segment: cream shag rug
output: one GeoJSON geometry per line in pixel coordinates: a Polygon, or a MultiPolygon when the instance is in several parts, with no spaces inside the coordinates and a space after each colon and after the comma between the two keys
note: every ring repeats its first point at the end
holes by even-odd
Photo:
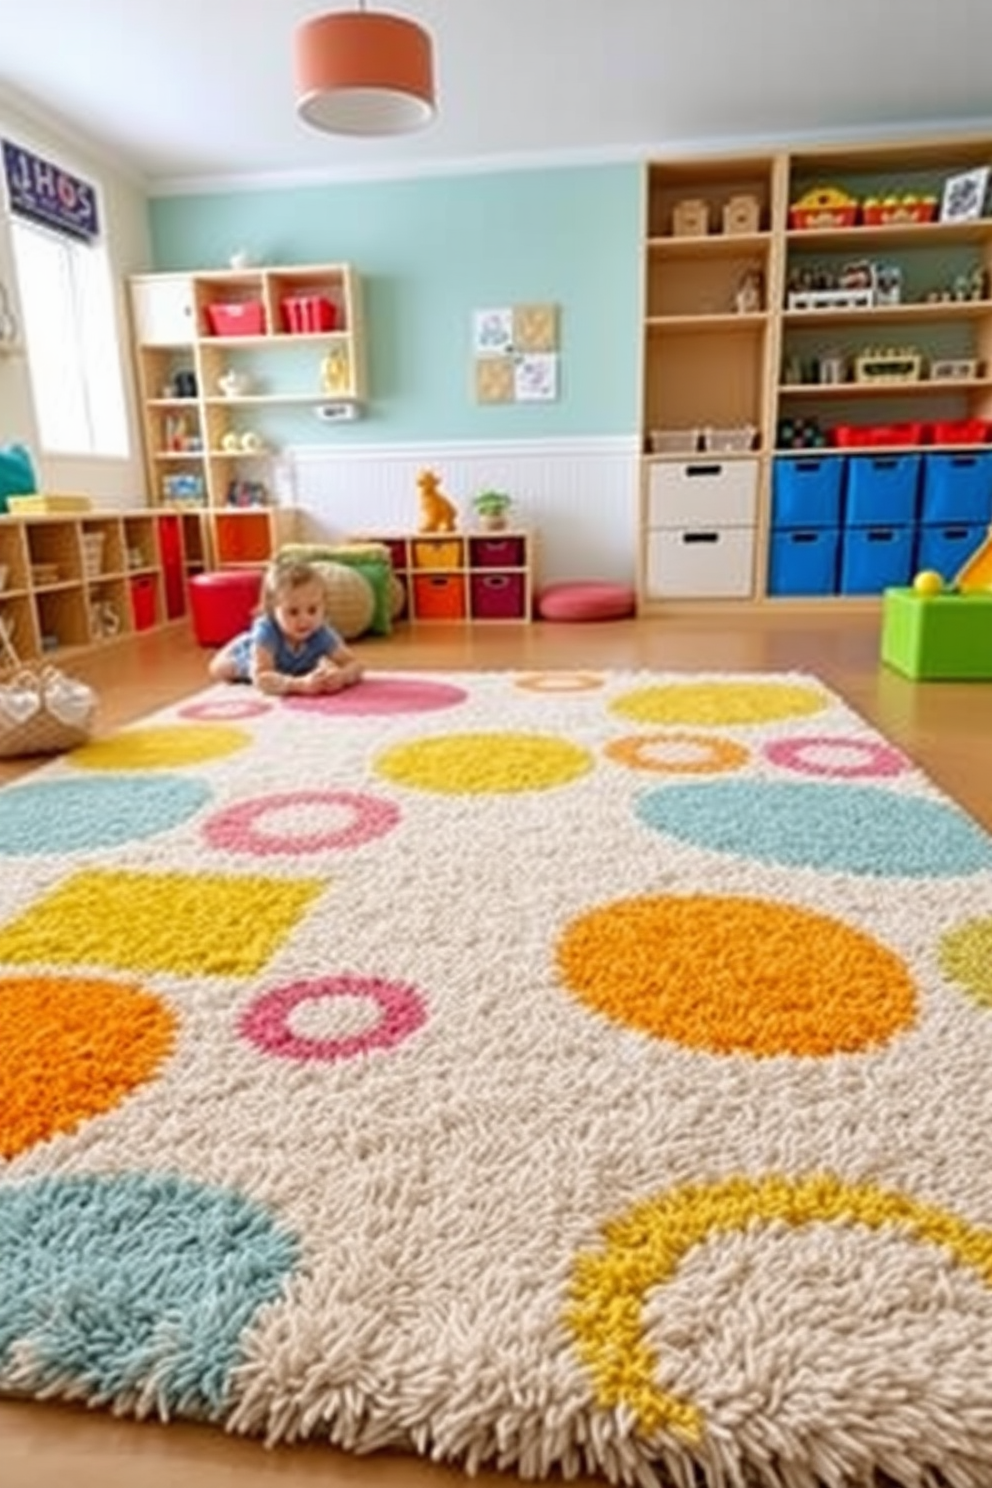
{"type": "Polygon", "coordinates": [[[358,1452],[393,1445],[472,1468],[491,1463],[530,1476],[588,1471],[639,1484],[867,1484],[877,1468],[901,1483],[989,1488],[992,1468],[992,840],[814,678],[586,673],[377,676],[339,698],[277,702],[219,688],[82,750],[0,793],[0,1391],[76,1399],[143,1416],[193,1416],[274,1442],[316,1436],[358,1452]]]}

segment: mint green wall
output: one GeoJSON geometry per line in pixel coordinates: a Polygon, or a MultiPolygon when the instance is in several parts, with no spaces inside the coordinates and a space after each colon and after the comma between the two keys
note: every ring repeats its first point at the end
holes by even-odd
{"type": "Polygon", "coordinates": [[[307,441],[408,441],[630,434],[637,430],[641,301],[640,238],[641,172],[627,164],[285,188],[152,199],[149,214],[156,270],[226,268],[229,255],[241,246],[263,263],[351,262],[362,275],[369,338],[370,417],[329,433],[312,419],[286,434],[307,441]],[[471,318],[474,309],[548,300],[561,308],[561,387],[558,402],[526,405],[478,405],[472,387],[471,318]]]}

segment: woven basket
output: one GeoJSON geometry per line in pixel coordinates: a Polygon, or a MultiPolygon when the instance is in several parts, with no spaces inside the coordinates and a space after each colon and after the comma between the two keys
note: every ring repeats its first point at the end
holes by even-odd
{"type": "Polygon", "coordinates": [[[1,625],[0,644],[16,669],[0,686],[0,758],[57,754],[86,743],[92,737],[97,705],[96,695],[86,684],[68,677],[51,665],[22,665],[1,625]]]}

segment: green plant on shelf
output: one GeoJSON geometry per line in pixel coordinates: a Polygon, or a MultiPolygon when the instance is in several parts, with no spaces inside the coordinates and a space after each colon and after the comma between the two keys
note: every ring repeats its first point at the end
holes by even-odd
{"type": "Polygon", "coordinates": [[[507,493],[487,488],[473,498],[473,506],[480,520],[480,524],[487,530],[495,531],[504,530],[507,524],[507,514],[512,505],[512,497],[507,493]]]}

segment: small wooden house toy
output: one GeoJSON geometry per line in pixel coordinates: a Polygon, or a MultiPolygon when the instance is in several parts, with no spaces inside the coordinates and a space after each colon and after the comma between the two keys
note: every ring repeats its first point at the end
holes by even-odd
{"type": "Polygon", "coordinates": [[[676,204],[673,213],[673,235],[677,237],[705,236],[709,231],[709,204],[701,199],[683,199],[676,204]]]}
{"type": "Polygon", "coordinates": [[[758,198],[751,194],[741,194],[730,197],[723,208],[722,215],[723,234],[728,235],[739,235],[757,233],[760,229],[760,204],[758,198]]]}

